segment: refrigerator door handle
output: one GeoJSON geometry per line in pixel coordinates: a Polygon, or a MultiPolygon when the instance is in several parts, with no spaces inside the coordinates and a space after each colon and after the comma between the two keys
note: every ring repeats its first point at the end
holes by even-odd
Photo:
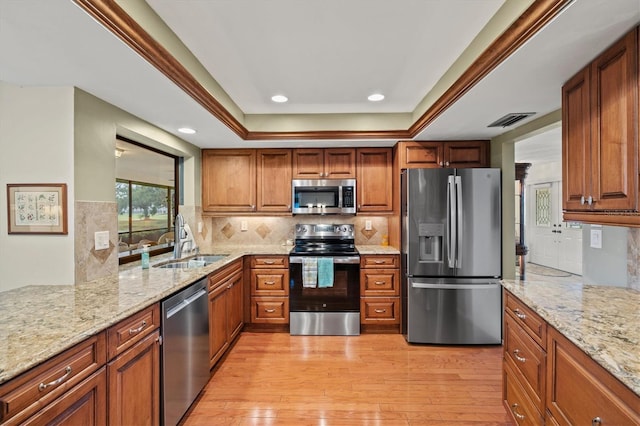
{"type": "Polygon", "coordinates": [[[486,283],[464,284],[453,284],[431,283],[420,283],[412,282],[411,285],[412,288],[423,289],[451,289],[462,290],[481,289],[485,289],[491,287],[499,286],[500,284],[494,281],[487,281],[486,283]]]}
{"type": "Polygon", "coordinates": [[[461,249],[463,241],[463,220],[462,216],[463,212],[462,191],[462,183],[461,176],[455,176],[456,200],[456,232],[457,236],[455,258],[455,268],[462,268],[461,259],[461,249]]]}
{"type": "Polygon", "coordinates": [[[447,248],[448,268],[455,268],[455,242],[457,241],[456,232],[456,218],[455,213],[456,209],[455,200],[455,189],[454,176],[448,176],[447,181],[447,215],[446,236],[447,248]]]}

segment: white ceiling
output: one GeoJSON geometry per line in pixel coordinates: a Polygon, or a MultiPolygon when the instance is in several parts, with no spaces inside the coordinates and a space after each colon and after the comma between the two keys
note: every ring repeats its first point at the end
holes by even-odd
{"type": "MultiPolygon", "coordinates": [[[[220,0],[198,1],[148,0],[151,5],[181,39],[244,113],[411,112],[497,9],[503,0],[366,0],[307,2],[292,0],[220,0]],[[270,104],[269,97],[280,90],[291,99],[284,105],[270,104]],[[374,105],[364,99],[371,91],[382,91],[388,98],[374,105]]],[[[200,147],[391,145],[394,140],[358,141],[244,141],[69,0],[0,0],[0,80],[17,85],[76,86],[176,135],[176,129],[185,125],[198,129],[197,135],[180,137],[200,147]]],[[[444,139],[489,138],[510,130],[485,126],[508,112],[536,111],[533,119],[560,107],[560,88],[563,82],[612,42],[640,21],[640,0],[578,0],[426,128],[416,139],[444,139]]]]}

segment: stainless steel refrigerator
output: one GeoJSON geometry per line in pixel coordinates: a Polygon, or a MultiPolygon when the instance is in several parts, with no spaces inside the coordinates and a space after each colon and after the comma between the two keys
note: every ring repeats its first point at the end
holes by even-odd
{"type": "Polygon", "coordinates": [[[499,169],[477,168],[473,169],[410,169],[402,173],[402,246],[404,334],[408,342],[439,344],[501,344],[502,325],[501,266],[501,178],[499,169]]]}

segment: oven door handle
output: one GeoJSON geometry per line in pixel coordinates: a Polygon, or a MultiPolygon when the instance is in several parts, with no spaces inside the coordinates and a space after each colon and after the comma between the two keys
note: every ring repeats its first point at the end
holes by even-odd
{"type": "MultiPolygon", "coordinates": [[[[333,259],[334,264],[360,264],[360,256],[334,256],[333,259]]],[[[298,264],[302,264],[304,256],[289,256],[289,263],[298,264]]],[[[312,255],[308,257],[313,257],[312,255]]]]}

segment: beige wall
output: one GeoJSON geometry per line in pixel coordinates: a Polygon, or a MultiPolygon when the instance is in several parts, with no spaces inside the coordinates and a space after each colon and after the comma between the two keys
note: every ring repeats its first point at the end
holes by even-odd
{"type": "Polygon", "coordinates": [[[74,200],[75,194],[73,168],[73,89],[69,87],[48,87],[26,88],[0,82],[0,143],[2,150],[0,159],[0,238],[0,291],[31,284],[46,285],[69,284],[73,282],[74,270],[74,200]],[[68,235],[8,235],[6,186],[9,183],[67,183],[67,207],[68,235]]]}

